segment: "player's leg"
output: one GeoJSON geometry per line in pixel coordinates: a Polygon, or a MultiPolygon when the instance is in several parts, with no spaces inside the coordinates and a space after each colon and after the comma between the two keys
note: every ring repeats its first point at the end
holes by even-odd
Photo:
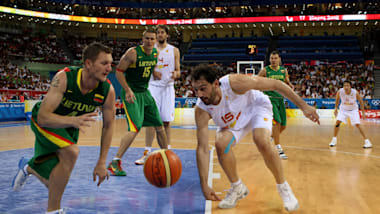
{"type": "Polygon", "coordinates": [[[142,126],[144,117],[144,102],[143,93],[135,93],[136,100],[132,103],[126,102],[125,97],[125,92],[121,92],[121,99],[122,99],[126,117],[126,121],[128,125],[128,131],[125,136],[121,139],[120,146],[116,155],[108,166],[107,168],[111,173],[111,175],[120,176],[126,176],[126,172],[122,169],[121,164],[121,159],[136,137],[142,126]]]}
{"type": "Polygon", "coordinates": [[[162,126],[156,126],[155,128],[157,139],[158,144],[161,149],[167,149],[168,147],[167,138],[164,127],[162,126]]]}
{"type": "Polygon", "coordinates": [[[217,133],[216,138],[215,145],[218,157],[219,162],[227,176],[231,184],[231,188],[224,199],[219,203],[218,207],[221,208],[226,209],[235,207],[237,201],[247,196],[249,192],[247,187],[243,183],[238,176],[236,165],[236,160],[233,152],[231,148],[235,142],[235,138],[231,131],[225,129],[217,133]]]}
{"type": "Polygon", "coordinates": [[[136,165],[142,165],[144,164],[147,157],[150,153],[152,149],[152,146],[153,140],[155,136],[155,129],[152,127],[145,127],[146,134],[145,137],[145,147],[143,155],[137,160],[135,162],[136,165]]]}
{"type": "Polygon", "coordinates": [[[175,92],[174,87],[173,85],[169,85],[165,87],[165,96],[162,96],[161,108],[160,106],[159,108],[161,117],[163,121],[166,135],[167,136],[168,144],[168,148],[171,149],[171,129],[170,122],[174,121],[175,109],[175,92]]]}
{"type": "Polygon", "coordinates": [[[333,136],[333,137],[329,145],[331,147],[332,147],[336,146],[337,142],[337,136],[339,132],[339,128],[342,122],[348,123],[347,122],[347,116],[344,110],[340,110],[338,113],[337,118],[334,129],[333,136]]]}
{"type": "MultiPolygon", "coordinates": [[[[281,146],[280,141],[281,126],[282,126],[284,114],[282,111],[286,110],[285,109],[284,107],[282,110],[280,103],[281,102],[275,101],[273,102],[272,103],[273,117],[272,136],[277,149],[279,155],[281,159],[288,159],[288,157],[284,152],[281,146]]],[[[286,120],[286,111],[285,113],[285,118],[286,120]]]]}
{"type": "Polygon", "coordinates": [[[372,148],[372,144],[368,138],[367,137],[363,129],[363,128],[360,123],[360,117],[358,111],[352,111],[349,113],[349,117],[352,124],[356,126],[364,139],[364,143],[363,148],[372,148]]]}
{"type": "MultiPolygon", "coordinates": [[[[155,137],[155,129],[152,127],[146,127],[145,129],[146,133],[145,138],[145,149],[143,154],[142,157],[135,161],[135,164],[138,165],[142,165],[144,164],[146,159],[150,152],[151,152],[152,148],[153,141],[155,137]]],[[[148,88],[148,89],[157,105],[158,109],[161,110],[162,108],[162,98],[164,93],[163,92],[163,87],[160,87],[153,85],[150,84],[148,88]]]]}
{"type": "Polygon", "coordinates": [[[60,205],[63,193],[68,182],[72,171],[75,165],[77,158],[79,154],[79,148],[77,145],[73,145],[60,149],[57,153],[59,161],[52,171],[49,178],[48,183],[49,188],[48,211],[60,210],[61,206],[60,205]]]}
{"type": "Polygon", "coordinates": [[[292,211],[299,208],[298,201],[295,197],[288,183],[286,182],[282,166],[282,163],[280,159],[272,145],[269,141],[272,125],[272,106],[269,101],[269,99],[263,99],[261,105],[259,105],[251,119],[251,126],[253,130],[253,139],[258,149],[263,156],[266,165],[270,170],[275,178],[277,185],[277,189],[284,203],[285,210],[292,211]]]}
{"type": "Polygon", "coordinates": [[[269,110],[265,109],[260,109],[256,115],[252,119],[253,139],[258,149],[262,155],[264,159],[265,163],[268,168],[272,173],[275,178],[277,184],[277,188],[280,195],[284,203],[285,210],[292,211],[299,208],[298,201],[294,195],[288,183],[286,182],[282,166],[282,163],[280,158],[270,142],[271,124],[270,120],[271,118],[270,111],[270,107],[269,110]]]}
{"type": "Polygon", "coordinates": [[[147,91],[144,96],[145,108],[144,119],[143,126],[150,126],[155,127],[157,141],[161,149],[167,149],[167,145],[168,145],[167,141],[167,137],[164,129],[163,124],[159,111],[155,102],[149,91],[147,91]]]}

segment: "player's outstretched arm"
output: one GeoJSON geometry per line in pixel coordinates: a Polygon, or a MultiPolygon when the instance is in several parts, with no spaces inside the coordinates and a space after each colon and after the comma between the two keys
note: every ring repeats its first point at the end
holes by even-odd
{"type": "Polygon", "coordinates": [[[319,125],[319,117],[315,109],[307,104],[304,100],[300,97],[287,85],[283,82],[279,80],[270,79],[256,76],[250,76],[239,74],[233,74],[229,76],[230,85],[233,91],[238,94],[243,94],[252,89],[256,90],[265,91],[276,91],[278,92],[291,101],[302,110],[305,116],[314,122],[317,122],[319,125]]]}
{"type": "Polygon", "coordinates": [[[209,157],[208,134],[208,122],[211,118],[209,114],[205,111],[196,106],[195,111],[195,118],[197,129],[197,147],[196,151],[197,163],[200,179],[200,181],[203,193],[206,200],[221,200],[215,193],[208,185],[207,181],[208,181],[209,161],[209,157]]]}
{"type": "Polygon", "coordinates": [[[98,161],[94,169],[93,174],[93,180],[96,181],[96,176],[99,177],[97,185],[99,186],[107,177],[107,181],[109,177],[108,169],[107,171],[106,166],[106,161],[108,152],[111,144],[114,124],[115,116],[115,90],[111,84],[108,94],[107,98],[103,106],[103,125],[102,129],[101,142],[100,153],[98,161]]]}
{"type": "Polygon", "coordinates": [[[53,113],[58,107],[61,102],[67,87],[67,79],[65,71],[60,71],[54,76],[47,94],[41,104],[37,117],[37,122],[40,126],[44,127],[55,128],[62,128],[73,127],[83,129],[83,127],[90,126],[91,122],[96,121],[92,117],[98,115],[95,113],[91,113],[82,115],[78,117],[70,116],[64,116],[53,113]]]}

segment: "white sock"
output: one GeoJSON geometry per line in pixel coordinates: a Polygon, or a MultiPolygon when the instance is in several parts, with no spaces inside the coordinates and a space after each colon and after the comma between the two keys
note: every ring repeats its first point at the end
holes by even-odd
{"type": "Polygon", "coordinates": [[[237,182],[231,183],[231,186],[234,187],[240,185],[242,182],[240,178],[237,182]]]}
{"type": "Polygon", "coordinates": [[[145,150],[149,151],[147,152],[150,153],[152,149],[151,147],[145,147],[145,150]]]}
{"type": "Polygon", "coordinates": [[[277,184],[278,189],[279,188],[285,186],[283,185],[287,186],[288,184],[286,180],[285,182],[281,184],[277,184]]]}
{"type": "Polygon", "coordinates": [[[335,140],[338,138],[336,137],[331,138],[334,140],[335,140]]]}
{"type": "Polygon", "coordinates": [[[168,145],[168,149],[171,149],[171,145],[168,145]]]}
{"type": "Polygon", "coordinates": [[[45,213],[47,214],[60,214],[58,213],[63,212],[63,209],[58,209],[60,210],[49,211],[45,213]]]}
{"type": "Polygon", "coordinates": [[[281,145],[279,144],[276,145],[277,149],[282,149],[281,145]]]}
{"type": "Polygon", "coordinates": [[[28,175],[29,174],[27,170],[28,164],[26,164],[23,169],[24,173],[28,175]]]}
{"type": "Polygon", "coordinates": [[[115,157],[111,160],[120,160],[120,158],[115,157]]]}

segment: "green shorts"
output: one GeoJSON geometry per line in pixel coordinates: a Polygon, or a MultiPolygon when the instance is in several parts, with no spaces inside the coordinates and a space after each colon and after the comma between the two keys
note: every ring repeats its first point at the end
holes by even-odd
{"type": "Polygon", "coordinates": [[[29,166],[45,179],[49,179],[51,172],[58,163],[59,161],[56,151],[60,149],[77,143],[79,135],[79,129],[73,128],[66,128],[58,129],[48,128],[42,127],[37,124],[37,115],[40,107],[40,103],[37,103],[33,108],[32,113],[31,124],[31,128],[35,134],[35,146],[34,155],[28,163],[29,166]]]}
{"type": "Polygon", "coordinates": [[[134,92],[136,99],[133,104],[129,103],[125,100],[125,92],[122,88],[121,94],[121,98],[123,102],[126,115],[126,118],[128,126],[128,131],[133,132],[139,132],[142,127],[152,126],[153,127],[163,126],[163,122],[162,122],[156,103],[148,89],[144,92],[134,92]]]}
{"type": "Polygon", "coordinates": [[[276,123],[280,123],[282,126],[286,126],[287,119],[286,116],[286,108],[284,103],[282,99],[280,100],[273,100],[271,99],[272,106],[273,110],[273,119],[276,123]]]}

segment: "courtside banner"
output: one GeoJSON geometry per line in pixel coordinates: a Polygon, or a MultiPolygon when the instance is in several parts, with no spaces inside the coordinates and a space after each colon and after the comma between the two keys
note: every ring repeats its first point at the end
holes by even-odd
{"type": "Polygon", "coordinates": [[[25,120],[25,107],[24,103],[0,103],[0,120],[1,122],[8,121],[14,121],[25,120]]]}

